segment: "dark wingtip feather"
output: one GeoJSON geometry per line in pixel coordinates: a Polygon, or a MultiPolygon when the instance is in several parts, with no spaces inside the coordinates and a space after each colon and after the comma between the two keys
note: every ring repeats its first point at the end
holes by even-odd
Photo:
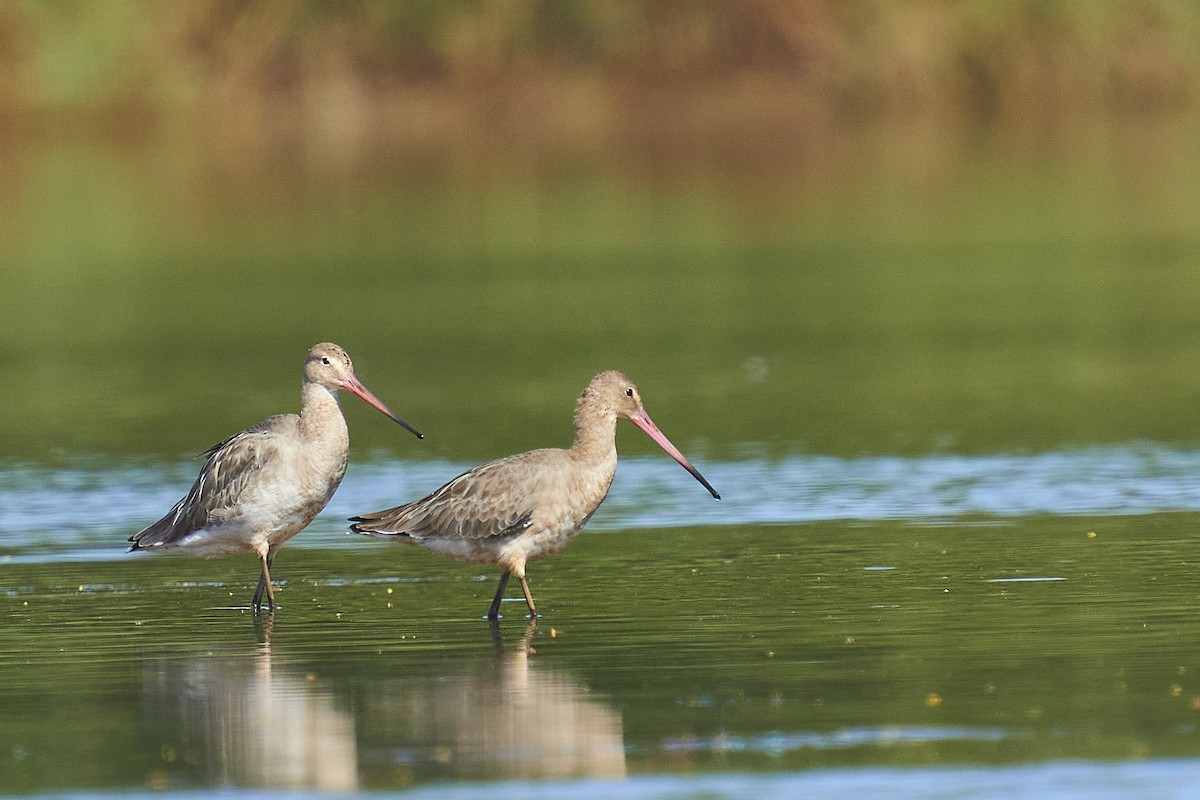
{"type": "Polygon", "coordinates": [[[377,533],[364,526],[371,521],[369,518],[359,516],[348,518],[351,523],[349,530],[354,533],[369,535],[377,533]]]}

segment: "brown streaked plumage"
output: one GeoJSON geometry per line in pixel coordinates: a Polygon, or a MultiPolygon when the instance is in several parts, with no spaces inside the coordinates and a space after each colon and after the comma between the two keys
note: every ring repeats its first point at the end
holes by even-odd
{"type": "Polygon", "coordinates": [[[615,435],[617,419],[626,418],[639,427],[697,479],[718,500],[720,495],[655,426],[644,409],[637,386],[621,372],[609,371],[596,374],[579,397],[574,414],[575,440],[569,449],[538,449],[488,462],[460,475],[425,498],[397,507],[352,518],[351,530],[378,538],[402,540],[466,562],[495,564],[501,571],[500,582],[487,616],[496,620],[509,575],[516,574],[532,618],[538,616],[525,574],[526,562],[558,552],[578,533],[605,498],[617,466],[615,435]]]}
{"type": "Polygon", "coordinates": [[[205,451],[206,461],[190,491],[164,517],[131,537],[132,550],[183,551],[207,557],[253,550],[260,558],[261,575],[251,606],[259,612],[265,590],[269,609],[276,607],[269,569],[277,549],[311,522],[332,497],[346,471],[349,440],[336,392],[346,389],[423,439],[423,435],[395,414],[356,379],[350,357],[337,344],[323,343],[311,347],[305,362],[300,413],[271,416],[205,451]]]}

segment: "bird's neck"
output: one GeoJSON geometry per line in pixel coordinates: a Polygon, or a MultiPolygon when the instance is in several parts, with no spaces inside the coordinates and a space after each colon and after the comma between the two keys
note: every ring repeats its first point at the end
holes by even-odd
{"type": "Polygon", "coordinates": [[[302,399],[299,417],[300,433],[308,439],[320,439],[331,437],[339,441],[348,439],[346,425],[335,393],[319,384],[305,383],[302,388],[302,399]]]}
{"type": "Polygon", "coordinates": [[[615,441],[617,417],[613,413],[589,413],[587,409],[578,409],[575,418],[575,437],[570,451],[573,458],[579,463],[598,464],[616,460],[616,445],[615,441]]]}

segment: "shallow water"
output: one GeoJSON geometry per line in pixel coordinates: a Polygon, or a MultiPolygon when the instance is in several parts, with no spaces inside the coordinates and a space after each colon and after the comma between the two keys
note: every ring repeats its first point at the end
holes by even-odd
{"type": "MultiPolygon", "coordinates": [[[[806,774],[809,769],[960,767],[941,789],[969,789],[986,772],[960,769],[993,764],[999,771],[985,781],[1018,781],[1030,763],[1097,762],[1095,772],[1072,772],[1080,787],[1108,788],[1106,762],[1140,763],[1136,785],[1171,790],[1195,774],[1175,759],[1194,756],[1200,747],[1200,646],[1192,635],[1200,592],[1187,554],[1200,514],[1030,518],[931,527],[906,521],[626,530],[586,534],[558,557],[534,565],[529,576],[544,617],[535,626],[522,619],[523,603],[515,597],[499,625],[482,620],[496,576],[399,546],[285,548],[276,562],[281,610],[258,620],[246,609],[256,564],[247,556],[205,561],[185,557],[132,556],[112,561],[8,563],[3,568],[7,632],[0,681],[10,690],[3,729],[6,786],[15,791],[137,787],[178,789],[217,786],[335,790],[396,789],[446,780],[627,779],[633,795],[712,790],[738,796],[737,780],[780,788],[846,776],[806,774]]],[[[922,782],[940,773],[917,770],[901,780],[922,782]]]]}

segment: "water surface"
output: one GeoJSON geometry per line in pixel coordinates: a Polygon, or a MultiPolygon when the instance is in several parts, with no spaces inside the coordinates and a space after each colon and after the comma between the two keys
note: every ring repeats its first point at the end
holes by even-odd
{"type": "MultiPolygon", "coordinates": [[[[1173,511],[1200,511],[1200,453],[1141,442],[1133,445],[1030,454],[831,457],[802,455],[699,463],[724,497],[719,503],[700,503],[692,478],[665,457],[624,457],[608,498],[589,524],[588,531],[685,527],[691,525],[738,526],[811,522],[910,520],[923,523],[970,518],[997,520],[1035,515],[1142,515],[1173,511]]],[[[187,491],[199,466],[197,459],[152,467],[87,465],[70,468],[15,464],[0,472],[0,529],[5,555],[11,558],[79,559],[116,557],[127,534],[150,523],[187,491]]],[[[417,499],[471,466],[465,462],[381,460],[352,466],[349,478],[319,518],[291,546],[353,546],[366,540],[342,536],[348,516],[417,499]]]]}
{"type": "MultiPolygon", "coordinates": [[[[3,729],[6,784],[20,792],[91,787],[393,789],[449,780],[624,778],[655,775],[781,773],[779,780],[808,780],[799,772],[857,767],[1012,766],[1073,761],[1162,763],[1143,779],[1174,786],[1170,766],[1200,748],[1200,648],[1190,634],[1200,601],[1187,550],[1199,517],[1191,513],[1124,517],[1026,518],[986,526],[887,522],[613,531],[583,536],[564,553],[529,570],[543,618],[534,626],[522,618],[523,604],[515,597],[496,628],[483,620],[496,575],[398,546],[284,549],[276,563],[282,609],[258,620],[245,608],[256,577],[253,558],[134,557],[111,561],[6,564],[4,602],[9,624],[0,677],[11,692],[3,729]],[[61,752],[81,754],[64,765],[61,752]]],[[[1102,783],[1103,769],[1084,784],[1102,783]]]]}
{"type": "Polygon", "coordinates": [[[28,150],[8,168],[0,259],[6,412],[0,416],[0,696],[0,792],[33,795],[406,791],[417,797],[510,796],[748,797],[775,794],[1100,797],[1181,796],[1194,790],[1200,754],[1197,533],[1200,516],[1200,415],[1196,415],[1200,246],[1198,127],[1110,125],[1019,147],[978,136],[850,132],[826,166],[728,171],[717,160],[660,165],[596,154],[566,164],[447,151],[376,159],[367,170],[285,151],[232,162],[171,136],[124,149],[63,141],[28,150]],[[619,367],[637,379],[651,415],[723,494],[718,504],[629,425],[618,433],[622,462],[609,499],[577,542],[529,571],[543,617],[532,626],[515,600],[496,629],[482,620],[497,579],[492,571],[344,534],[344,517],[418,497],[474,463],[523,449],[568,444],[572,402],[594,371],[619,367]],[[343,400],[352,436],[351,469],[329,509],[278,555],[281,611],[258,619],[246,608],[258,574],[252,556],[212,559],[124,554],[125,538],[166,511],[193,480],[203,449],[269,414],[296,409],[302,354],[326,338],[345,344],[372,390],[430,436],[419,443],[352,398],[343,400]]]}

